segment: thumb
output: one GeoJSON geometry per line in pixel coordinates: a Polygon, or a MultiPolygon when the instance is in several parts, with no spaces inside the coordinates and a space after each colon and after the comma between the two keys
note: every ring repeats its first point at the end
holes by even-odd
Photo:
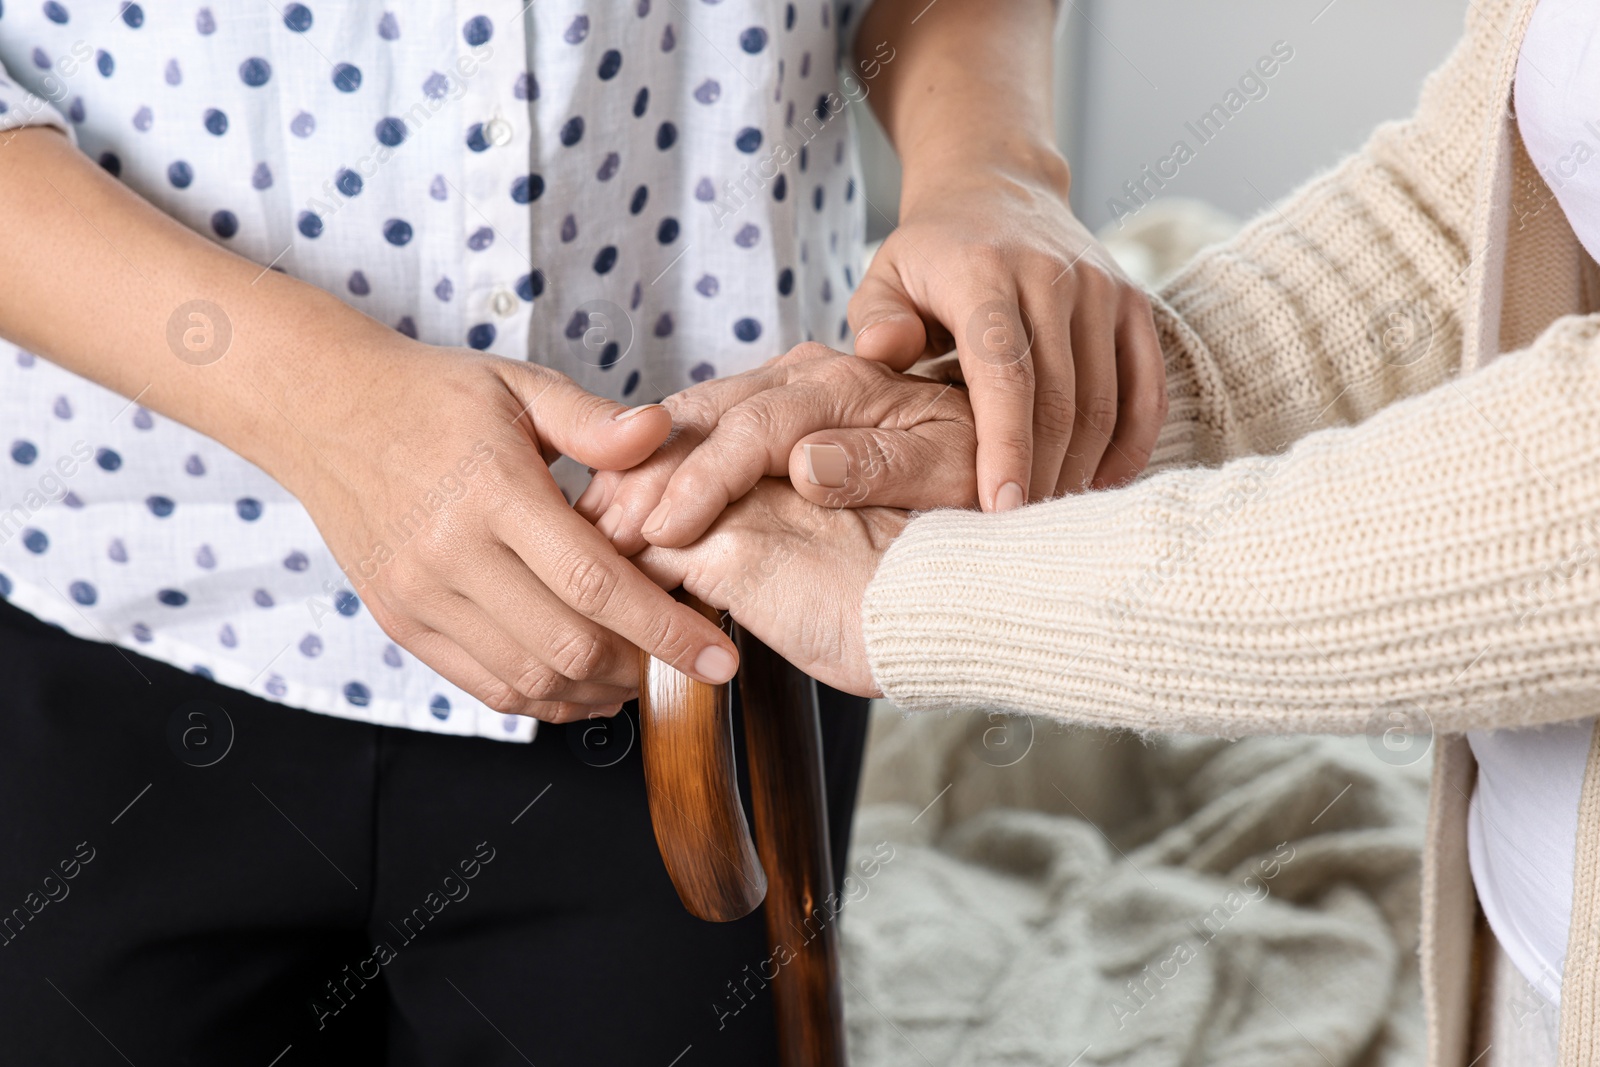
{"type": "Polygon", "coordinates": [[[672,415],[658,403],[631,408],[586,391],[564,375],[535,365],[521,365],[509,384],[520,405],[519,418],[530,422],[536,441],[549,460],[553,451],[600,470],[623,470],[645,461],[666,439],[672,431],[672,415]]]}
{"type": "Polygon", "coordinates": [[[897,370],[905,370],[923,356],[927,343],[926,329],[914,303],[887,268],[881,267],[868,271],[849,303],[848,320],[855,333],[855,355],[886,364],[897,370]]]}
{"type": "Polygon", "coordinates": [[[919,424],[909,429],[833,429],[811,434],[796,444],[789,456],[789,476],[796,493],[816,504],[832,508],[880,506],[922,510],[939,507],[973,508],[978,505],[975,466],[977,438],[970,422],[940,421],[919,424]]]}

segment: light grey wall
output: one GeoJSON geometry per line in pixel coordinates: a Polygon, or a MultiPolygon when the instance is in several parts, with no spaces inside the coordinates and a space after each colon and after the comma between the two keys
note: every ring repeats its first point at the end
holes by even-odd
{"type": "MultiPolygon", "coordinates": [[[[1185,139],[1194,155],[1157,194],[1202,198],[1239,216],[1249,216],[1356,147],[1378,122],[1409,114],[1424,75],[1439,62],[1460,34],[1467,0],[1128,0],[1057,0],[1068,7],[1060,21],[1056,85],[1058,134],[1074,167],[1074,209],[1094,229],[1112,220],[1108,200],[1185,139]],[[1212,107],[1280,40],[1294,52],[1264,84],[1265,95],[1247,101],[1208,144],[1184,127],[1212,107]]],[[[881,238],[895,215],[899,171],[876,123],[861,122],[870,235],[881,238]]]]}
{"type": "Polygon", "coordinates": [[[1438,64],[1460,33],[1467,4],[1460,0],[1189,0],[1063,0],[1074,4],[1069,14],[1077,95],[1069,104],[1068,149],[1075,168],[1074,209],[1094,229],[1112,219],[1108,199],[1122,194],[1124,184],[1171,153],[1175,142],[1183,139],[1196,154],[1159,193],[1195,197],[1247,217],[1361,144],[1377,123],[1409,114],[1425,74],[1438,64]],[[1294,53],[1256,92],[1229,120],[1208,144],[1185,126],[1220,102],[1277,42],[1294,53]]]}

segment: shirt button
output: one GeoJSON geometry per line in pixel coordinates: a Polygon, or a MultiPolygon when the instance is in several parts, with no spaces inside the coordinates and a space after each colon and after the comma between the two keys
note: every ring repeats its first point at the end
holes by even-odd
{"type": "Polygon", "coordinates": [[[489,142],[494,146],[503,147],[511,142],[513,133],[510,123],[503,119],[497,117],[485,125],[485,134],[489,142]]]}
{"type": "Polygon", "coordinates": [[[517,308],[517,299],[513,294],[504,290],[495,293],[491,299],[491,306],[494,313],[503,318],[510,316],[517,308]]]}

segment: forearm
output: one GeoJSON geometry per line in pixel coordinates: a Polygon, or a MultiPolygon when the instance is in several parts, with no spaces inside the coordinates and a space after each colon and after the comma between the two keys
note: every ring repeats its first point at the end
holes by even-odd
{"type": "Polygon", "coordinates": [[[1051,100],[1054,6],[1049,0],[990,3],[983,0],[876,0],[855,38],[858,61],[872,61],[877,43],[886,41],[895,49],[893,61],[883,63],[868,98],[903,163],[902,214],[909,214],[923,198],[947,195],[952,179],[977,167],[1032,184],[1042,182],[1064,197],[1070,182],[1066,163],[1055,149],[1051,100]]]}
{"type": "Polygon", "coordinates": [[[1424,712],[1439,731],[1554,721],[1592,714],[1600,687],[1600,494],[1600,339],[1592,322],[1560,320],[1532,349],[1506,355],[1483,372],[1390,407],[1361,426],[1314,433],[1283,455],[1248,457],[1214,469],[1174,470],[1119,490],[1051,502],[994,517],[941,511],[916,519],[890,548],[865,597],[863,627],[874,676],[889,697],[911,710],[991,706],[1133,729],[1214,733],[1362,732],[1378,714],[1424,712]]]}
{"type": "Polygon", "coordinates": [[[302,429],[338,419],[364,403],[360,394],[372,353],[381,345],[406,346],[407,340],[314,286],[253,263],[175,222],[112,178],[50,128],[17,131],[0,150],[0,234],[0,334],[81,375],[218,440],[283,480],[319,462],[302,429]],[[204,301],[193,318],[178,309],[195,301],[204,301]]]}

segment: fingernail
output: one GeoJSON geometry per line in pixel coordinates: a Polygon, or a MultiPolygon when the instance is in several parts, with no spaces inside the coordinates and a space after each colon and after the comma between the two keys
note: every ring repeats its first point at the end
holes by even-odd
{"type": "Polygon", "coordinates": [[[717,683],[723,682],[732,678],[737,668],[736,660],[732,654],[720,646],[713,645],[705,648],[697,657],[694,664],[695,673],[701,677],[717,683]]]}
{"type": "Polygon", "coordinates": [[[623,514],[623,510],[620,504],[615,504],[610,507],[596,524],[596,529],[608,539],[613,539],[623,514]]]}
{"type": "Polygon", "coordinates": [[[814,485],[832,488],[841,488],[847,483],[848,463],[846,454],[842,447],[834,444],[805,444],[803,448],[808,480],[814,485]]]}
{"type": "Polygon", "coordinates": [[[653,410],[662,409],[662,405],[658,404],[648,404],[627,409],[613,416],[613,421],[622,422],[630,420],[642,413],[653,410]]]}
{"type": "Polygon", "coordinates": [[[600,490],[597,483],[591,479],[590,483],[573,503],[573,508],[581,512],[588,506],[599,502],[600,490]]]}
{"type": "Polygon", "coordinates": [[[1025,496],[1022,488],[1017,482],[1008,482],[996,492],[994,510],[998,513],[1021,507],[1025,501],[1025,496]]]}
{"type": "Polygon", "coordinates": [[[647,518],[642,528],[642,532],[647,536],[659,533],[666,525],[670,511],[670,500],[662,500],[647,518]]]}

